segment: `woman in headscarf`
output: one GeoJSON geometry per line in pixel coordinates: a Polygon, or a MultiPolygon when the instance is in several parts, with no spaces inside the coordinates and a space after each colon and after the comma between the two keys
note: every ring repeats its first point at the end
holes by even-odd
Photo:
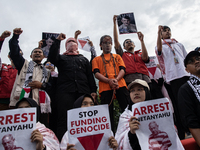
{"type": "Polygon", "coordinates": [[[146,81],[140,79],[136,79],[136,80],[131,82],[128,86],[128,88],[130,92],[131,101],[129,105],[121,115],[120,117],[118,126],[115,138],[116,139],[118,144],[119,144],[118,149],[121,150],[141,150],[141,148],[139,144],[138,139],[135,132],[139,127],[140,123],[139,122],[135,116],[132,116],[132,105],[136,103],[142,102],[151,99],[150,90],[148,85],[146,81]]]}
{"type": "MultiPolygon", "coordinates": [[[[74,102],[74,108],[90,107],[96,105],[96,104],[93,98],[90,94],[85,94],[81,96],[74,102]]],[[[76,145],[67,143],[69,142],[68,137],[68,130],[64,135],[61,142],[60,147],[61,150],[76,150],[76,149],[72,148],[76,145]]],[[[113,136],[112,136],[108,139],[110,148],[114,149],[115,150],[116,150],[118,146],[117,142],[113,136]]]]}
{"type": "Polygon", "coordinates": [[[86,93],[93,95],[95,98],[97,89],[95,81],[92,73],[91,66],[87,58],[84,57],[79,55],[78,50],[78,44],[76,39],[72,38],[68,38],[65,44],[66,51],[62,54],[60,54],[60,42],[66,38],[65,36],[66,35],[61,33],[57,38],[51,47],[49,52],[48,59],[48,60],[56,66],[58,70],[57,88],[56,90],[57,112],[58,112],[57,119],[57,136],[60,141],[67,130],[67,113],[66,113],[68,110],[73,108],[73,105],[76,99],[80,97],[82,95],[86,93]]]}
{"type": "Polygon", "coordinates": [[[36,102],[36,101],[31,98],[24,98],[17,102],[16,107],[17,108],[25,108],[36,107],[37,118],[36,129],[32,132],[31,137],[31,141],[37,143],[36,146],[36,150],[45,150],[43,149],[50,150],[58,150],[59,148],[59,142],[54,132],[47,128],[42,124],[38,121],[40,116],[40,110],[39,106],[36,102]]]}

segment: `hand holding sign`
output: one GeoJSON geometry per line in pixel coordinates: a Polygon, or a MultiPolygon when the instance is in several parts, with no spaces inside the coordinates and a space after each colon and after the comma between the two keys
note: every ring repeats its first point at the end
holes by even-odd
{"type": "Polygon", "coordinates": [[[36,146],[36,150],[39,150],[44,149],[45,146],[43,144],[43,135],[39,132],[38,128],[37,130],[34,130],[31,135],[31,138],[30,138],[32,142],[36,142],[37,143],[36,146]]]}
{"type": "Polygon", "coordinates": [[[135,132],[138,128],[139,129],[140,122],[136,119],[138,118],[134,116],[133,115],[130,119],[129,123],[130,131],[132,134],[135,134],[135,132]]]}
{"type": "Polygon", "coordinates": [[[112,135],[108,140],[110,148],[113,148],[113,150],[117,150],[118,146],[118,144],[116,140],[112,135]]]}

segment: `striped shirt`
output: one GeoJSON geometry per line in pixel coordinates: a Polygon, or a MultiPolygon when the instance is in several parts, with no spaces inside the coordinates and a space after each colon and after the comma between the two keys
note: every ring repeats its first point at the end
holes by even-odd
{"type": "Polygon", "coordinates": [[[170,141],[168,136],[166,132],[160,131],[158,131],[160,132],[156,135],[151,134],[149,137],[149,150],[162,150],[160,149],[164,150],[168,150],[168,146],[169,148],[172,144],[171,141],[170,141]]]}

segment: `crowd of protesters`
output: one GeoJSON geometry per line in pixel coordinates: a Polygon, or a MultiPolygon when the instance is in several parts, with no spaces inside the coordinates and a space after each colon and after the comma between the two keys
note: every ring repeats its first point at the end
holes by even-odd
{"type": "MultiPolygon", "coordinates": [[[[151,79],[146,64],[148,64],[150,59],[148,52],[144,42],[144,36],[142,32],[136,32],[141,43],[141,50],[135,50],[135,43],[130,39],[125,39],[122,47],[118,40],[118,34],[116,22],[117,15],[113,17],[114,29],[114,46],[116,54],[112,53],[112,49],[113,41],[111,35],[103,35],[100,39],[99,45],[102,52],[101,56],[97,56],[92,41],[88,40],[91,47],[91,59],[90,61],[80,53],[79,55],[77,38],[82,33],[79,30],[75,32],[75,36],[67,39],[65,43],[66,51],[60,55],[60,42],[66,39],[66,35],[62,32],[49,46],[49,50],[48,57],[42,48],[42,41],[39,42],[39,46],[33,49],[30,54],[31,62],[25,59],[19,45],[19,39],[23,32],[22,28],[14,28],[12,36],[8,43],[10,50],[8,54],[11,64],[9,65],[2,63],[0,58],[0,110],[5,110],[17,108],[32,107],[37,107],[37,128],[33,133],[33,138],[37,135],[37,149],[59,149],[59,142],[61,142],[60,147],[62,149],[74,150],[73,144],[68,143],[67,130],[67,111],[74,108],[84,107],[83,104],[87,96],[88,107],[99,104],[108,104],[112,131],[116,135],[109,138],[109,146],[114,149],[120,148],[127,149],[141,149],[135,132],[139,127],[140,124],[133,115],[127,121],[129,128],[129,132],[125,133],[125,137],[121,136],[123,131],[119,130],[115,131],[114,115],[113,110],[113,100],[117,99],[122,114],[120,118],[129,113],[133,104],[147,100],[166,97],[166,94],[172,103],[174,112],[174,120],[178,135],[181,141],[190,132],[200,147],[200,94],[199,90],[200,86],[200,54],[197,48],[188,54],[182,44],[171,38],[171,29],[167,26],[158,26],[157,44],[155,49],[155,53],[159,63],[157,68],[160,72],[162,78],[156,79],[151,79]],[[25,88],[30,90],[28,98],[21,97],[22,93],[25,88]],[[44,93],[46,96],[45,100],[41,100],[39,93],[44,93]],[[51,136],[46,136],[44,132],[51,132],[51,136]],[[95,78],[99,80],[99,85],[96,84],[95,78]],[[48,138],[49,143],[43,139],[48,138]],[[44,64],[41,62],[47,58],[44,64]],[[54,71],[56,66],[58,72],[54,71]],[[98,93],[97,92],[97,85],[99,88],[98,93]],[[100,101],[97,100],[99,95],[100,101]]],[[[5,39],[11,35],[11,31],[4,31],[0,37],[0,50],[5,39]]],[[[168,142],[170,147],[170,140],[168,142]]]]}

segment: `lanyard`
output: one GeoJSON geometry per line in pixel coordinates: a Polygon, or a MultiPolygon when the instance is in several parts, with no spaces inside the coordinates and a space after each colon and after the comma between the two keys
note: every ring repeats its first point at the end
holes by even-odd
{"type": "MultiPolygon", "coordinates": [[[[165,44],[166,44],[170,47],[172,52],[174,55],[175,57],[175,52],[173,48],[172,48],[170,44],[169,46],[169,43],[164,40],[163,40],[165,44]]],[[[173,40],[173,39],[172,38],[172,40],[173,40]]]]}

